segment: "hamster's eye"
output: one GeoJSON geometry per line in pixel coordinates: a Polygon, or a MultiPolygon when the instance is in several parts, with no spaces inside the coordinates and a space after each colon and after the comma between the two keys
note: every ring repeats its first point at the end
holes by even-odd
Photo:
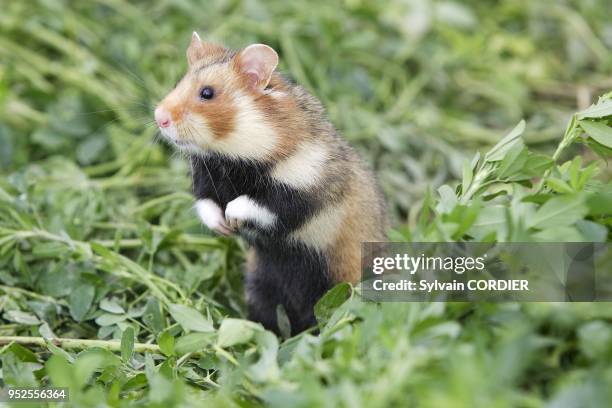
{"type": "Polygon", "coordinates": [[[214,91],[212,87],[208,86],[206,86],[202,88],[200,92],[200,98],[204,100],[208,100],[212,99],[214,95],[214,91]]]}

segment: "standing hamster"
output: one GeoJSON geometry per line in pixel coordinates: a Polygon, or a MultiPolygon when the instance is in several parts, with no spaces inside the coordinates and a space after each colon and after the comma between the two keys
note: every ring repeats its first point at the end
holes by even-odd
{"type": "Polygon", "coordinates": [[[318,299],[336,283],[345,281],[356,283],[360,275],[361,243],[365,241],[383,241],[386,237],[387,220],[384,200],[374,176],[363,161],[341,136],[327,118],[321,103],[301,87],[290,82],[277,72],[278,55],[271,47],[261,44],[251,45],[237,52],[202,40],[195,32],[187,51],[188,71],[176,86],[159,104],[155,111],[155,118],[163,136],[190,158],[196,210],[203,223],[220,234],[238,233],[249,245],[245,282],[249,318],[278,333],[277,306],[282,304],[290,321],[292,334],[298,333],[316,324],[313,308],[318,299]]]}

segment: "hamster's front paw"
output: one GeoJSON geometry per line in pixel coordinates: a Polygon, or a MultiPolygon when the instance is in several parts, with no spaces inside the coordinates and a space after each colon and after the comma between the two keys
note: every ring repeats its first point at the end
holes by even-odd
{"type": "Polygon", "coordinates": [[[199,217],[208,228],[217,232],[223,235],[228,235],[233,232],[231,227],[226,223],[223,211],[217,203],[210,199],[203,199],[196,202],[195,207],[199,217]]]}
{"type": "Polygon", "coordinates": [[[228,226],[233,229],[239,229],[247,219],[253,205],[254,204],[250,198],[246,195],[242,195],[227,204],[225,212],[225,220],[228,226]]]}
{"type": "Polygon", "coordinates": [[[271,226],[277,217],[267,209],[258,204],[246,195],[242,195],[227,204],[225,212],[225,219],[228,226],[233,229],[240,228],[247,220],[259,225],[261,227],[266,227],[271,226]]]}

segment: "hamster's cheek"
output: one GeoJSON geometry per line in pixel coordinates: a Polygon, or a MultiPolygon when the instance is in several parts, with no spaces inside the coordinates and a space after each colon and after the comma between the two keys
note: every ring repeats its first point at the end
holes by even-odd
{"type": "Polygon", "coordinates": [[[277,130],[270,118],[261,110],[252,96],[240,91],[234,91],[231,96],[232,100],[215,106],[214,114],[205,117],[210,123],[214,139],[212,143],[213,148],[218,152],[243,159],[254,160],[266,160],[274,153],[278,145],[279,137],[277,130]]]}
{"type": "Polygon", "coordinates": [[[184,137],[181,131],[181,129],[173,124],[166,128],[161,129],[161,133],[164,139],[173,147],[181,151],[186,151],[186,149],[193,148],[196,146],[184,137]]]}
{"type": "Polygon", "coordinates": [[[182,127],[184,134],[180,136],[189,141],[203,150],[208,150],[214,142],[214,136],[206,119],[207,118],[192,114],[190,114],[185,116],[184,124],[182,127]]]}
{"type": "Polygon", "coordinates": [[[160,130],[163,137],[172,142],[176,141],[178,136],[176,126],[173,124],[165,128],[161,128],[160,130]]]}

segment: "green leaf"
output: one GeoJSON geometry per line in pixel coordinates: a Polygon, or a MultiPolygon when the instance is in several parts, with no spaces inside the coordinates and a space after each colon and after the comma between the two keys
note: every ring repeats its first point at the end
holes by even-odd
{"type": "Polygon", "coordinates": [[[78,284],[70,294],[69,299],[69,305],[70,313],[74,320],[78,322],[83,320],[92,304],[95,293],[95,288],[89,284],[78,284]]]}
{"type": "Polygon", "coordinates": [[[597,192],[590,195],[587,199],[587,203],[589,210],[589,214],[594,215],[609,215],[612,207],[612,192],[597,192]]]}
{"type": "Polygon", "coordinates": [[[524,166],[523,170],[525,174],[531,177],[540,176],[548,169],[554,164],[553,160],[548,156],[541,154],[530,154],[524,166]]]}
{"type": "Polygon", "coordinates": [[[584,120],[579,122],[580,125],[584,130],[587,134],[599,143],[609,148],[612,148],[612,128],[600,122],[596,122],[584,120]]]}
{"type": "Polygon", "coordinates": [[[225,318],[222,322],[218,332],[217,344],[221,347],[228,347],[249,342],[257,330],[261,330],[261,327],[255,323],[243,319],[225,318]]]}
{"type": "Polygon", "coordinates": [[[96,324],[100,326],[110,326],[118,323],[123,321],[127,319],[127,315],[119,315],[106,313],[99,316],[95,319],[96,324]]]}
{"type": "Polygon", "coordinates": [[[145,324],[150,327],[153,332],[156,333],[162,332],[165,326],[164,318],[161,312],[161,307],[158,300],[154,298],[150,298],[147,302],[146,307],[143,314],[142,319],[145,324]]]}
{"type": "Polygon", "coordinates": [[[130,326],[123,331],[121,342],[121,355],[123,360],[127,362],[131,359],[134,351],[135,338],[134,329],[130,326]]]}
{"type": "Polygon", "coordinates": [[[214,333],[191,333],[180,337],[175,341],[174,351],[177,356],[180,356],[188,353],[197,351],[202,350],[210,345],[214,337],[214,333]]]}
{"type": "Polygon", "coordinates": [[[124,385],[123,383],[122,391],[130,391],[137,390],[145,388],[148,384],[146,376],[144,373],[139,373],[134,376],[128,380],[124,385]]]}
{"type": "Polygon", "coordinates": [[[452,233],[453,239],[460,240],[466,232],[473,224],[476,220],[478,216],[481,209],[481,204],[479,200],[475,200],[470,206],[456,206],[451,215],[451,217],[456,217],[456,229],[452,233]]]}
{"type": "Polygon", "coordinates": [[[456,206],[457,202],[457,198],[454,191],[450,186],[446,185],[442,185],[437,190],[440,196],[440,199],[436,208],[437,213],[447,213],[451,211],[456,206]]]}
{"type": "Polygon", "coordinates": [[[547,186],[553,190],[554,191],[560,193],[573,193],[574,191],[567,182],[561,179],[553,177],[549,177],[546,181],[547,186]]]}
{"type": "Polygon", "coordinates": [[[94,372],[101,368],[105,365],[105,355],[101,352],[97,350],[85,352],[79,355],[74,364],[74,379],[78,389],[79,389],[86,385],[94,372]]]}
{"type": "Polygon", "coordinates": [[[515,143],[507,152],[501,161],[497,170],[498,179],[509,179],[511,178],[523,169],[527,161],[528,156],[527,149],[522,143],[515,143]]]}
{"type": "Polygon", "coordinates": [[[586,141],[587,146],[602,159],[607,160],[611,157],[612,157],[612,148],[609,148],[599,143],[592,138],[588,138],[586,141]]]}
{"type": "Polygon", "coordinates": [[[580,349],[585,355],[591,359],[599,359],[603,361],[607,360],[612,354],[612,326],[608,323],[600,320],[596,320],[583,324],[578,330],[578,336],[580,349]]]}
{"type": "Polygon", "coordinates": [[[478,150],[470,162],[470,166],[472,170],[472,172],[475,171],[479,163],[480,159],[481,156],[479,151],[478,150]]]}
{"type": "Polygon", "coordinates": [[[578,182],[577,180],[576,187],[578,189],[583,189],[587,182],[598,173],[599,169],[599,163],[595,161],[579,171],[578,182]]]}
{"type": "Polygon", "coordinates": [[[116,314],[121,314],[125,313],[125,312],[124,308],[120,305],[118,303],[116,299],[112,299],[104,298],[100,303],[100,309],[101,309],[108,312],[116,314]]]}
{"type": "Polygon", "coordinates": [[[13,352],[5,352],[2,356],[2,375],[3,385],[8,385],[22,387],[33,387],[37,384],[34,372],[39,369],[40,369],[41,365],[37,363],[28,362],[20,360],[13,352]]]}
{"type": "Polygon", "coordinates": [[[584,197],[581,195],[575,195],[571,196],[564,196],[552,198],[539,208],[534,215],[527,219],[527,226],[531,228],[537,228],[542,229],[563,226],[568,226],[573,224],[577,221],[585,216],[587,212],[587,208],[584,202],[584,197]]]}
{"type": "Polygon", "coordinates": [[[203,317],[201,313],[194,309],[180,304],[169,304],[168,309],[173,318],[182,326],[184,330],[203,332],[210,332],[214,331],[212,323],[207,319],[203,317]]]}
{"type": "Polygon", "coordinates": [[[508,232],[508,228],[505,217],[506,207],[499,205],[492,205],[481,208],[477,218],[471,226],[467,233],[475,237],[479,240],[486,235],[494,232],[497,239],[500,240],[504,240],[508,232]]]}
{"type": "Polygon", "coordinates": [[[114,367],[122,366],[123,362],[119,357],[112,352],[107,349],[100,347],[92,347],[80,352],[78,356],[80,358],[86,355],[92,354],[98,356],[100,362],[99,364],[99,368],[114,367]]]}
{"type": "Polygon", "coordinates": [[[91,242],[90,245],[93,251],[105,259],[109,260],[114,259],[114,255],[113,252],[104,246],[95,242],[91,242]]]}
{"type": "Polygon", "coordinates": [[[156,374],[155,369],[155,363],[150,353],[145,353],[144,365],[144,369],[145,375],[149,384],[151,384],[156,374]]]}
{"type": "Polygon", "coordinates": [[[463,195],[468,189],[472,182],[473,176],[473,167],[466,159],[463,164],[462,185],[462,189],[461,191],[463,195]]]}
{"type": "Polygon", "coordinates": [[[599,118],[612,115],[612,99],[608,99],[597,103],[582,111],[576,114],[578,119],[591,118],[599,118]]]}
{"type": "Polygon", "coordinates": [[[158,338],[158,345],[163,354],[167,356],[172,356],[174,353],[175,339],[168,330],[164,330],[166,331],[161,332],[158,338]]]}
{"type": "Polygon", "coordinates": [[[537,241],[544,242],[579,242],[584,240],[583,235],[579,232],[577,228],[572,226],[551,226],[540,231],[532,234],[531,238],[537,241]]]}
{"type": "Polygon", "coordinates": [[[50,340],[46,340],[46,345],[50,352],[54,355],[58,355],[64,358],[71,363],[74,362],[74,357],[73,357],[66,351],[53,344],[50,340]]]}
{"type": "Polygon", "coordinates": [[[277,323],[280,333],[283,338],[287,338],[291,337],[291,324],[285,309],[282,304],[278,304],[276,310],[277,323]]]}
{"type": "Polygon", "coordinates": [[[75,380],[74,382],[73,368],[64,357],[55,354],[49,358],[45,365],[47,374],[55,387],[65,387],[74,389],[76,392],[76,387],[74,387],[75,380]]]}
{"type": "Polygon", "coordinates": [[[51,329],[47,322],[42,322],[42,324],[38,327],[38,331],[41,337],[48,338],[55,338],[57,337],[53,331],[51,329]]]}
{"type": "Polygon", "coordinates": [[[484,160],[486,162],[491,162],[498,161],[503,159],[507,151],[511,149],[518,142],[521,135],[525,129],[525,121],[521,120],[516,126],[485,155],[484,160]]]}
{"type": "Polygon", "coordinates": [[[21,361],[26,362],[38,363],[39,362],[38,358],[35,353],[23,346],[17,343],[10,344],[9,350],[21,361]]]}
{"type": "Polygon", "coordinates": [[[256,381],[273,381],[278,380],[279,374],[279,369],[277,360],[278,348],[278,338],[271,332],[263,330],[255,334],[255,340],[258,346],[260,357],[258,361],[248,368],[249,375],[256,381]]]}
{"type": "Polygon", "coordinates": [[[37,317],[31,313],[25,312],[18,310],[11,310],[4,313],[3,317],[8,320],[21,324],[28,325],[37,325],[41,323],[37,317]]]}
{"type": "Polygon", "coordinates": [[[351,292],[351,285],[345,282],[338,284],[328,291],[314,306],[314,310],[317,320],[321,326],[325,325],[336,309],[342,305],[350,296],[351,292]]]}
{"type": "Polygon", "coordinates": [[[573,189],[579,189],[580,167],[581,169],[582,160],[581,156],[576,156],[572,161],[568,169],[567,173],[569,177],[569,182],[573,189]]]}
{"type": "Polygon", "coordinates": [[[576,222],[576,227],[583,237],[583,240],[589,242],[605,242],[608,234],[608,229],[603,225],[587,220],[580,220],[576,222]]]}

